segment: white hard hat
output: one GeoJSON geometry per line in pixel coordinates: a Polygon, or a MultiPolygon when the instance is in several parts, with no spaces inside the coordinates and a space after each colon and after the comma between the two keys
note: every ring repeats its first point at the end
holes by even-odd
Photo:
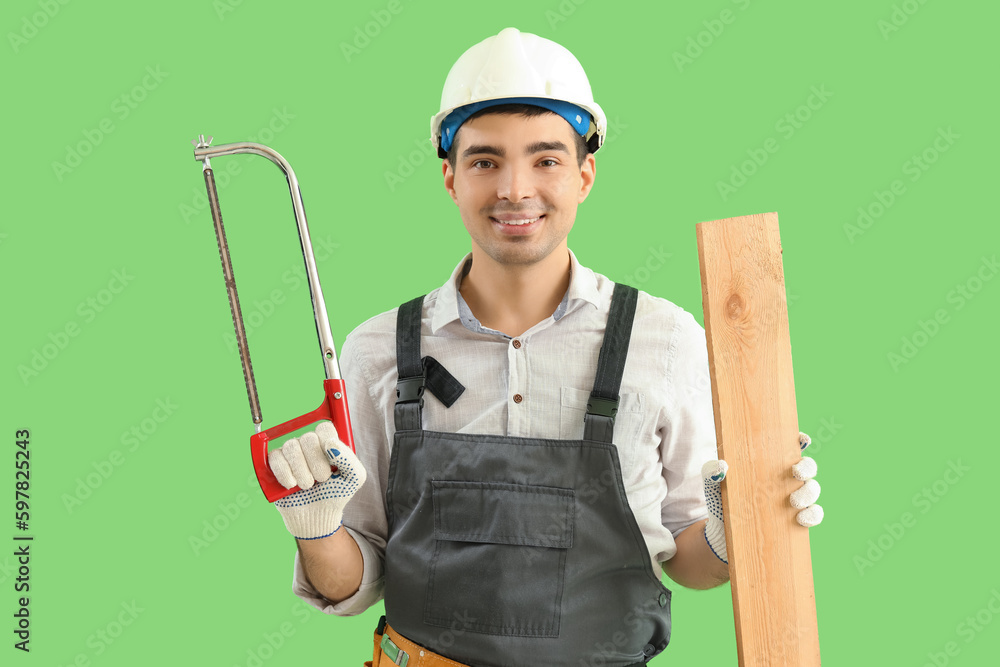
{"type": "Polygon", "coordinates": [[[451,68],[443,88],[440,111],[431,118],[431,141],[441,158],[447,157],[447,149],[461,123],[472,113],[488,106],[505,103],[522,102],[547,108],[564,117],[587,141],[591,152],[595,152],[603,142],[607,132],[607,122],[603,109],[595,103],[587,76],[579,62],[570,51],[553,41],[507,27],[497,35],[490,37],[468,49],[451,68]],[[585,114],[579,114],[572,104],[591,115],[588,123],[585,114]],[[459,109],[457,116],[447,121],[449,115],[459,109]]]}

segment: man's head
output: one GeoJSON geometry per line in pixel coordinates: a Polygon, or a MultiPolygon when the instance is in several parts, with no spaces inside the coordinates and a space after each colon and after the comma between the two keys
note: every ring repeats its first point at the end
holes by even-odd
{"type": "Polygon", "coordinates": [[[596,166],[593,154],[585,151],[580,138],[560,116],[543,111],[539,113],[485,113],[465,121],[452,147],[451,158],[442,163],[445,188],[459,208],[462,220],[472,240],[474,256],[483,253],[497,264],[510,267],[536,264],[550,257],[557,248],[566,248],[567,236],[574,223],[578,205],[586,199],[594,182],[596,166]]]}
{"type": "Polygon", "coordinates": [[[594,102],[585,72],[572,54],[556,43],[509,28],[467,50],[450,71],[444,87],[441,110],[432,120],[432,138],[440,157],[447,158],[442,167],[446,189],[459,207],[464,224],[472,238],[474,256],[481,251],[501,265],[532,265],[549,257],[556,248],[564,247],[579,205],[588,195],[595,178],[594,152],[600,147],[607,129],[603,110],[594,102]]]}

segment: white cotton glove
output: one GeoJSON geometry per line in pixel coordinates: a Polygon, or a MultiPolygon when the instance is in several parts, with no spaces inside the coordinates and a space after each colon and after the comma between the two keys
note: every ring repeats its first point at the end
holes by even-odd
{"type": "MultiPolygon", "coordinates": [[[[706,540],[714,554],[723,562],[728,563],[721,498],[721,484],[728,470],[728,464],[721,459],[705,463],[702,469],[705,495],[709,512],[709,516],[705,529],[706,540]]],[[[801,461],[792,466],[792,476],[805,483],[790,495],[790,504],[799,511],[796,517],[798,523],[805,527],[817,526],[823,519],[823,510],[821,506],[814,504],[820,493],[820,486],[814,479],[817,469],[816,462],[810,457],[803,456],[801,461]]],[[[811,443],[811,438],[804,433],[799,432],[800,449],[805,450],[811,443]]]]}
{"type": "Polygon", "coordinates": [[[298,539],[316,539],[332,535],[341,527],[345,505],[366,480],[366,471],[354,453],[340,440],[333,424],[329,421],[320,423],[314,431],[289,440],[281,447],[269,452],[269,465],[277,480],[286,488],[299,486],[300,490],[275,502],[289,532],[298,539]],[[337,466],[337,472],[331,474],[331,465],[337,466]]]}
{"type": "MultiPolygon", "coordinates": [[[[820,485],[814,478],[817,472],[817,464],[811,457],[803,456],[801,461],[792,466],[792,473],[796,480],[803,481],[804,485],[790,495],[791,505],[796,509],[800,510],[796,516],[797,522],[801,525],[808,528],[819,524],[824,517],[823,508],[815,503],[820,494],[820,485]]],[[[811,438],[807,435],[800,432],[800,444],[801,450],[805,450],[811,443],[811,438]]]]}
{"type": "Polygon", "coordinates": [[[715,460],[704,463],[702,470],[704,489],[709,515],[705,528],[705,537],[713,553],[723,562],[728,564],[728,557],[725,537],[720,485],[728,470],[728,464],[723,460],[715,460]]]}

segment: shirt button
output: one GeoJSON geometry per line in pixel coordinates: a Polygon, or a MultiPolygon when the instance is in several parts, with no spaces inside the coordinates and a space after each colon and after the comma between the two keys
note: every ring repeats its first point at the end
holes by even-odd
{"type": "Polygon", "coordinates": [[[522,395],[518,394],[513,395],[513,399],[516,404],[520,404],[523,400],[523,399],[522,395]]]}
{"type": "Polygon", "coordinates": [[[516,339],[515,338],[512,342],[513,347],[516,349],[520,349],[522,344],[521,344],[520,340],[516,339]]]}

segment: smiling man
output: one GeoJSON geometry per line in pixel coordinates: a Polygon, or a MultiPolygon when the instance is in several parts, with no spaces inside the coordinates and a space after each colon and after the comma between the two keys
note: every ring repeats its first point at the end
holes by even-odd
{"type": "MultiPolygon", "coordinates": [[[[670,591],[660,582],[663,571],[683,587],[710,588],[729,579],[718,487],[726,468],[717,462],[705,334],[691,315],[668,301],[622,286],[581,265],[566,243],[578,210],[596,182],[595,154],[607,132],[605,114],[594,101],[586,74],[571,53],[554,42],[509,28],[466,51],[447,75],[440,112],[432,118],[432,139],[442,159],[443,180],[471,240],[471,248],[442,287],[364,323],[348,337],[341,354],[359,459],[338,441],[329,423],[271,453],[271,467],[281,483],[303,489],[275,503],[297,541],[294,592],[328,614],[359,614],[384,597],[386,613],[376,632],[374,665],[642,665],[665,649],[670,637],[670,591]]],[[[817,523],[818,505],[801,522],[817,523]]]]}

